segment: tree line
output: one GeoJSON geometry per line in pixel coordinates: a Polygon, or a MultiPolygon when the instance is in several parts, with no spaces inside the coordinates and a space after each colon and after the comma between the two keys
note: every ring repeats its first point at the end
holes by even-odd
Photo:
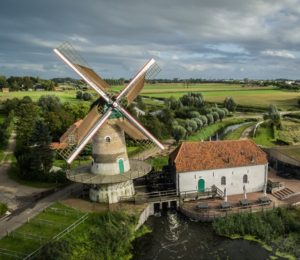
{"type": "Polygon", "coordinates": [[[16,98],[7,100],[2,103],[3,111],[8,115],[14,112],[15,118],[16,142],[15,155],[17,163],[18,174],[20,178],[27,180],[32,180],[48,182],[57,182],[66,180],[63,173],[50,173],[55,155],[50,146],[51,142],[58,141],[61,135],[77,120],[85,116],[89,109],[89,105],[80,103],[78,104],[72,104],[67,102],[62,104],[57,96],[41,96],[37,102],[33,102],[30,97],[27,96],[20,100],[16,98]]]}
{"type": "Polygon", "coordinates": [[[5,77],[0,75],[0,89],[5,88],[9,88],[10,91],[16,91],[34,89],[34,87],[38,86],[42,86],[44,89],[49,91],[53,90],[56,85],[55,81],[49,80],[41,79],[38,77],[31,77],[27,76],[23,77],[18,77],[12,76],[8,78],[5,77]]]}

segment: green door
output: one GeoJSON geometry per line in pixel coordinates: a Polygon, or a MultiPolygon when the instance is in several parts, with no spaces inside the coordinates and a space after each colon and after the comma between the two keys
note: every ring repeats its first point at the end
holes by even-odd
{"type": "Polygon", "coordinates": [[[204,179],[199,179],[198,182],[198,192],[204,192],[205,190],[205,183],[204,179]]]}
{"type": "Polygon", "coordinates": [[[124,172],[124,164],[123,159],[119,159],[118,162],[120,175],[121,174],[125,173],[124,172]]]}

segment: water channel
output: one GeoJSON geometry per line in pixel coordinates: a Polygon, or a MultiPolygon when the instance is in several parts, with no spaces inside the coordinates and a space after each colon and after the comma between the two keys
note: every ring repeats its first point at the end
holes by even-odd
{"type": "Polygon", "coordinates": [[[245,122],[238,124],[230,125],[218,131],[212,136],[211,135],[211,140],[215,141],[216,140],[222,140],[226,135],[242,126],[251,123],[248,121],[246,122],[245,122]]]}
{"type": "Polygon", "coordinates": [[[160,217],[151,216],[145,224],[150,227],[152,231],[144,236],[137,239],[134,244],[134,260],[152,260],[187,259],[191,260],[206,259],[221,259],[254,260],[269,259],[272,254],[261,247],[257,243],[243,240],[232,240],[215,235],[212,229],[211,224],[191,221],[176,211],[163,212],[160,217]]]}

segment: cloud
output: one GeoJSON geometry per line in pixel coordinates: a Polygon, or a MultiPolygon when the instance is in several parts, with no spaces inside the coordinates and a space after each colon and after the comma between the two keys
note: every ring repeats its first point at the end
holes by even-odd
{"type": "Polygon", "coordinates": [[[34,0],[21,1],[15,0],[2,0],[0,12],[0,64],[17,64],[0,69],[0,74],[12,75],[25,74],[53,77],[59,75],[76,76],[60,62],[51,50],[67,40],[78,50],[89,64],[105,77],[131,77],[135,70],[149,58],[154,57],[163,69],[158,77],[196,77],[231,78],[252,77],[271,78],[284,77],[299,78],[298,70],[290,70],[289,67],[300,68],[300,35],[300,0],[255,0],[251,1],[229,0],[208,0],[198,1],[164,0],[140,1],[136,0],[122,1],[89,0],[83,1],[59,0],[46,1],[34,0]],[[279,64],[280,70],[273,66],[274,63],[279,64]],[[24,64],[33,64],[36,66],[24,66],[24,64]],[[54,69],[62,66],[63,70],[54,69]]]}
{"type": "Polygon", "coordinates": [[[261,54],[268,56],[278,57],[287,58],[295,59],[296,58],[295,55],[290,52],[286,50],[266,50],[261,52],[263,53],[261,54]]]}

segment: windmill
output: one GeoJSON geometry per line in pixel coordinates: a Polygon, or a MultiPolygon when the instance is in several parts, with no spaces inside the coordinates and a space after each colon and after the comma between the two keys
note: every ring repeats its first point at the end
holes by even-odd
{"type": "Polygon", "coordinates": [[[90,185],[90,200],[95,201],[113,203],[118,202],[121,197],[129,197],[135,194],[134,188],[132,180],[146,174],[151,170],[151,166],[145,162],[141,161],[128,159],[124,132],[133,139],[138,140],[149,140],[163,150],[164,146],[146,129],[122,106],[121,101],[125,99],[128,104],[132,103],[143,88],[145,80],[151,77],[160,70],[154,59],[150,59],[139,71],[122,91],[118,95],[114,96],[109,93],[109,85],[98,75],[90,68],[69,43],[64,43],[53,51],[87,83],[87,84],[99,94],[99,101],[90,111],[85,118],[77,122],[68,129],[62,136],[58,145],[55,146],[59,154],[70,164],[79,154],[90,141],[92,141],[92,154],[93,160],[91,164],[81,166],[67,173],[67,177],[73,181],[90,185]]]}

